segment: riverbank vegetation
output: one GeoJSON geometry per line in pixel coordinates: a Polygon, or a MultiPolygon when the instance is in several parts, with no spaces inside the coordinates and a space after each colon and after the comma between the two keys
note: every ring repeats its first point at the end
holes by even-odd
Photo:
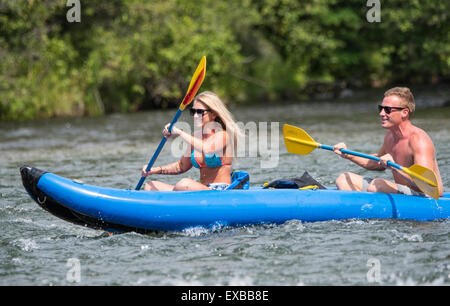
{"type": "Polygon", "coordinates": [[[446,1],[422,0],[402,0],[382,1],[379,13],[380,22],[369,22],[367,14],[373,7],[366,4],[378,1],[346,0],[233,0],[221,1],[199,0],[98,0],[80,1],[80,22],[69,22],[67,12],[71,9],[66,0],[28,0],[0,1],[0,119],[20,119],[96,115],[115,112],[128,112],[177,106],[183,97],[194,70],[203,54],[207,57],[207,74],[201,90],[212,90],[233,103],[249,103],[257,101],[278,101],[302,99],[320,92],[330,92],[337,97],[342,89],[380,87],[392,84],[423,84],[450,81],[450,3],[446,1]]]}

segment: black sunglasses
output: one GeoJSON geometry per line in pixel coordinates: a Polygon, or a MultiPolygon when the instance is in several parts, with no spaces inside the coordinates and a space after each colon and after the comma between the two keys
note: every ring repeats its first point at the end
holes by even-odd
{"type": "Polygon", "coordinates": [[[207,109],[199,109],[191,108],[190,111],[191,116],[195,116],[193,115],[197,114],[201,116],[203,116],[205,113],[206,112],[211,110],[207,109]]]}
{"type": "Polygon", "coordinates": [[[384,109],[384,110],[386,114],[390,114],[393,110],[402,110],[406,108],[404,107],[396,107],[386,106],[378,105],[378,109],[379,113],[384,109]]]}

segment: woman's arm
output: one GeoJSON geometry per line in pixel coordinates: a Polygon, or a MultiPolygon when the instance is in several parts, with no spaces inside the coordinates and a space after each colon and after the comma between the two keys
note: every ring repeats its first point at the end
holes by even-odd
{"type": "Polygon", "coordinates": [[[174,136],[179,136],[188,144],[193,147],[195,151],[202,152],[205,154],[222,153],[227,143],[227,132],[222,130],[210,136],[207,140],[203,140],[187,133],[175,127],[172,128],[172,133],[168,133],[168,124],[166,127],[163,134],[167,137],[174,136]]]}
{"type": "Polygon", "coordinates": [[[211,154],[218,153],[222,154],[223,151],[226,146],[227,140],[227,135],[225,131],[219,132],[211,136],[206,140],[200,139],[188,134],[183,131],[181,131],[179,135],[181,137],[197,151],[202,152],[205,154],[211,154]]]}
{"type": "Polygon", "coordinates": [[[188,149],[189,152],[189,156],[187,153],[179,160],[173,163],[162,166],[152,167],[149,172],[145,172],[146,168],[145,164],[142,170],[142,176],[146,176],[154,174],[158,174],[173,175],[181,174],[187,171],[191,168],[192,168],[192,164],[190,160],[190,149],[188,149]]]}

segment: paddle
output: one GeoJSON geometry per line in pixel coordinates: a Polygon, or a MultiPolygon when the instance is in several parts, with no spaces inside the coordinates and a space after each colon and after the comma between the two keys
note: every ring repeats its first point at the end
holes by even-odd
{"type": "MultiPolygon", "coordinates": [[[[180,105],[178,110],[169,126],[169,132],[171,132],[173,126],[176,122],[186,107],[186,106],[190,104],[195,96],[201,85],[204,79],[206,71],[206,58],[207,57],[203,56],[191,80],[189,87],[185,96],[180,105]]],[[[163,137],[156,151],[151,159],[148,164],[146,169],[147,173],[151,168],[156,160],[164,145],[167,140],[165,137],[163,137]]],[[[139,190],[147,177],[141,177],[141,178],[135,189],[139,190]]]]}
{"type": "MultiPolygon", "coordinates": [[[[306,155],[308,154],[317,148],[333,151],[333,147],[331,146],[325,145],[318,143],[302,129],[291,125],[285,124],[283,130],[285,145],[288,151],[295,154],[306,155]]],[[[432,170],[420,165],[415,164],[408,168],[404,167],[392,162],[388,161],[387,165],[402,171],[411,176],[418,188],[426,194],[436,199],[439,199],[439,189],[436,176],[432,170]]],[[[378,157],[344,149],[340,149],[342,153],[369,159],[376,161],[380,161],[380,158],[378,157]]]]}

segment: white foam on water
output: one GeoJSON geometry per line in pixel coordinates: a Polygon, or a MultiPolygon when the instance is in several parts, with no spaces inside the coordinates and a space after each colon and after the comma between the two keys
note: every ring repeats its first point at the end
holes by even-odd
{"type": "Polygon", "coordinates": [[[402,233],[396,230],[392,230],[392,232],[394,235],[394,237],[402,241],[415,242],[423,242],[423,237],[419,234],[412,234],[402,233]]]}
{"type": "Polygon", "coordinates": [[[202,235],[205,235],[211,232],[210,230],[206,228],[201,226],[196,226],[198,227],[190,227],[183,230],[182,233],[189,237],[198,237],[202,235]]]}
{"type": "Polygon", "coordinates": [[[235,276],[231,278],[229,282],[229,286],[252,286],[254,285],[254,281],[251,277],[247,276],[235,276]]]}
{"type": "Polygon", "coordinates": [[[14,241],[14,245],[18,246],[21,250],[28,252],[30,252],[34,250],[39,248],[39,247],[35,240],[22,238],[14,241]]]}
{"type": "Polygon", "coordinates": [[[151,246],[150,245],[142,245],[141,244],[140,249],[143,251],[151,249],[151,246]]]}
{"type": "Polygon", "coordinates": [[[441,286],[445,284],[445,279],[444,277],[440,277],[434,280],[430,281],[421,281],[415,280],[410,277],[409,277],[405,279],[396,279],[395,284],[395,285],[400,286],[419,286],[417,285],[424,286],[441,286]]]}
{"type": "Polygon", "coordinates": [[[226,226],[226,224],[221,222],[217,222],[212,225],[208,227],[200,226],[196,226],[187,228],[183,230],[182,229],[182,233],[189,237],[197,237],[217,232],[223,230],[226,226]]]}

